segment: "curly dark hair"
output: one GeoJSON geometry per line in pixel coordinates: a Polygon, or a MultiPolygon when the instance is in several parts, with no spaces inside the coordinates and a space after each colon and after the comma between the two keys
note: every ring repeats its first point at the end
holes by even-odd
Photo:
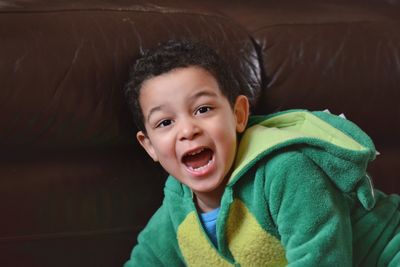
{"type": "Polygon", "coordinates": [[[147,80],[166,73],[177,68],[183,68],[193,66],[201,67],[213,75],[217,82],[222,93],[228,100],[232,108],[237,97],[240,93],[240,88],[239,84],[236,80],[232,70],[215,51],[208,46],[197,41],[183,40],[184,41],[171,40],[160,44],[152,50],[148,50],[136,61],[131,70],[129,80],[125,87],[125,94],[130,108],[133,114],[134,121],[138,129],[146,133],[143,114],[139,100],[140,93],[143,83],[147,80]]]}

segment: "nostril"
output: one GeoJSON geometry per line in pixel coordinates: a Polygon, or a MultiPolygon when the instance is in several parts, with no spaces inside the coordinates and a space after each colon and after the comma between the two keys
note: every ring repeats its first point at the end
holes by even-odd
{"type": "Polygon", "coordinates": [[[188,140],[195,138],[200,133],[200,129],[196,126],[192,124],[188,124],[181,128],[180,139],[183,140],[190,139],[188,140]]]}
{"type": "Polygon", "coordinates": [[[183,131],[182,130],[181,139],[192,139],[194,137],[195,133],[192,131],[187,129],[183,131]]]}

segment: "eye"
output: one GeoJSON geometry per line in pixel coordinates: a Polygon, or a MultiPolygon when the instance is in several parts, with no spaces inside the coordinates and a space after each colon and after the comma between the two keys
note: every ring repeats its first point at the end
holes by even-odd
{"type": "Polygon", "coordinates": [[[168,119],[164,119],[166,120],[163,120],[155,126],[157,127],[155,128],[161,128],[166,127],[172,124],[172,120],[168,119]]]}
{"type": "Polygon", "coordinates": [[[196,110],[195,115],[200,114],[206,113],[212,110],[212,107],[206,106],[202,106],[200,107],[196,110]]]}

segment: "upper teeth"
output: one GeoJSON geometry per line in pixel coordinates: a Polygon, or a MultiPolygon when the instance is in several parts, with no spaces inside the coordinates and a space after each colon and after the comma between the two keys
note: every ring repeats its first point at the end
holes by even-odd
{"type": "Polygon", "coordinates": [[[204,149],[204,148],[201,148],[201,149],[188,153],[189,156],[192,156],[200,153],[205,150],[204,149]]]}

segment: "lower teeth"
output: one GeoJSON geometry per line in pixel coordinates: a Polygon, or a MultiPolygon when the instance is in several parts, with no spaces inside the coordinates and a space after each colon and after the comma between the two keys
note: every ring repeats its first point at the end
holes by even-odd
{"type": "Polygon", "coordinates": [[[193,171],[200,171],[204,169],[208,166],[210,165],[211,161],[210,159],[206,165],[198,167],[199,168],[188,167],[193,171]]]}

